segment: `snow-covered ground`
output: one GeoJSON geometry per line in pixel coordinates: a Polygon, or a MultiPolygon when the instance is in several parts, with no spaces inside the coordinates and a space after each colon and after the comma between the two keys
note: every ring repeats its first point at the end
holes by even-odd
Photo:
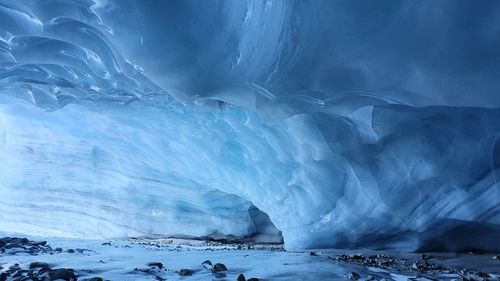
{"type": "MultiPolygon", "coordinates": [[[[442,265],[446,268],[437,273],[425,270],[419,271],[394,270],[407,261],[411,262],[421,260],[420,254],[397,254],[393,252],[380,252],[336,250],[321,250],[310,252],[288,252],[283,250],[281,246],[257,245],[252,246],[232,244],[228,245],[194,240],[174,239],[134,239],[105,241],[101,240],[86,240],[55,238],[45,238],[52,249],[60,247],[63,251],[32,255],[25,253],[9,254],[5,252],[0,254],[0,265],[4,270],[16,263],[22,268],[28,267],[31,262],[44,262],[49,264],[51,268],[73,268],[79,280],[99,276],[106,280],[172,280],[237,280],[238,274],[244,274],[247,279],[253,277],[262,280],[345,280],[349,277],[354,278],[358,273],[361,281],[373,276],[375,280],[405,280],[419,276],[421,280],[453,280],[459,278],[459,274],[469,274],[460,270],[470,269],[474,272],[486,272],[490,274],[490,280],[497,280],[500,273],[500,260],[492,259],[492,255],[454,254],[433,254],[428,263],[442,265]],[[357,259],[356,252],[365,257],[372,255],[391,256],[396,260],[394,268],[386,269],[369,266],[339,258],[343,254],[357,259]],[[208,259],[214,263],[222,263],[228,268],[227,272],[214,273],[201,264],[208,259]],[[190,276],[179,276],[180,269],[190,269],[194,273],[190,276]],[[163,269],[146,265],[154,262],[162,263],[163,269]],[[459,270],[447,275],[449,269],[459,270]]],[[[38,237],[29,239],[39,240],[43,238],[38,237]]]]}

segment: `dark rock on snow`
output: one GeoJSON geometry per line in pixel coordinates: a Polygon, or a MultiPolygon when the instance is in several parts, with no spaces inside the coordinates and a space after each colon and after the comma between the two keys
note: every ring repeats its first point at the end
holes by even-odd
{"type": "Polygon", "coordinates": [[[152,267],[156,267],[160,269],[164,268],[163,267],[163,264],[160,262],[151,262],[146,265],[152,267]]]}
{"type": "Polygon", "coordinates": [[[207,260],[203,262],[202,265],[203,267],[207,269],[211,269],[212,267],[212,262],[209,260],[207,260]]]}
{"type": "Polygon", "coordinates": [[[212,269],[215,273],[216,272],[228,271],[227,267],[224,264],[220,263],[216,263],[217,264],[214,264],[212,269]]]}
{"type": "Polygon", "coordinates": [[[93,277],[91,278],[81,279],[81,281],[102,281],[104,280],[100,277],[93,277]]]}
{"type": "Polygon", "coordinates": [[[47,263],[41,262],[33,262],[31,263],[30,263],[29,267],[30,269],[41,268],[49,268],[49,265],[47,263]]]}
{"type": "Polygon", "coordinates": [[[73,270],[74,269],[59,268],[61,269],[57,269],[51,270],[49,271],[49,275],[51,280],[55,280],[62,279],[60,280],[70,281],[77,280],[77,278],[73,270]]]}
{"type": "Polygon", "coordinates": [[[190,276],[192,275],[194,271],[189,269],[182,269],[179,271],[179,275],[182,276],[190,276]]]}

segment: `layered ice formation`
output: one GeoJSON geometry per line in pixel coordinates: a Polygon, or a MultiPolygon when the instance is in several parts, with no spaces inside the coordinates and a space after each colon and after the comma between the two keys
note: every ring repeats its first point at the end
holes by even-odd
{"type": "Polygon", "coordinates": [[[500,249],[500,79],[499,3],[462,1],[384,1],[235,1],[43,0],[21,1],[0,0],[0,227],[6,231],[66,237],[103,238],[136,235],[230,235],[277,242],[283,237],[286,248],[349,247],[395,248],[403,250],[500,249]]]}

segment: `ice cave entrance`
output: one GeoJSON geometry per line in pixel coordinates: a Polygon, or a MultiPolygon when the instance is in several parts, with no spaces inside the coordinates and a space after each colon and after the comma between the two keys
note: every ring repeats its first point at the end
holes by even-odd
{"type": "Polygon", "coordinates": [[[251,239],[252,241],[260,243],[283,243],[283,239],[281,231],[278,230],[272,222],[267,214],[263,212],[253,205],[248,210],[250,218],[251,218],[256,229],[252,232],[251,239]]]}

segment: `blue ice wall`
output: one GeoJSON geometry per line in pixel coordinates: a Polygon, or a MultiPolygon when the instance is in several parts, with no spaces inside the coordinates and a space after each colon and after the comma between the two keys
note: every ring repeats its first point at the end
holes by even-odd
{"type": "Polygon", "coordinates": [[[500,242],[500,147],[499,42],[500,22],[495,16],[500,8],[496,2],[446,1],[242,1],[55,1],[0,1],[0,226],[7,231],[46,235],[95,238],[158,234],[253,236],[266,228],[271,236],[280,234],[254,216],[255,207],[266,213],[283,236],[287,248],[337,247],[397,248],[403,250],[437,250],[498,249],[500,242]]]}

